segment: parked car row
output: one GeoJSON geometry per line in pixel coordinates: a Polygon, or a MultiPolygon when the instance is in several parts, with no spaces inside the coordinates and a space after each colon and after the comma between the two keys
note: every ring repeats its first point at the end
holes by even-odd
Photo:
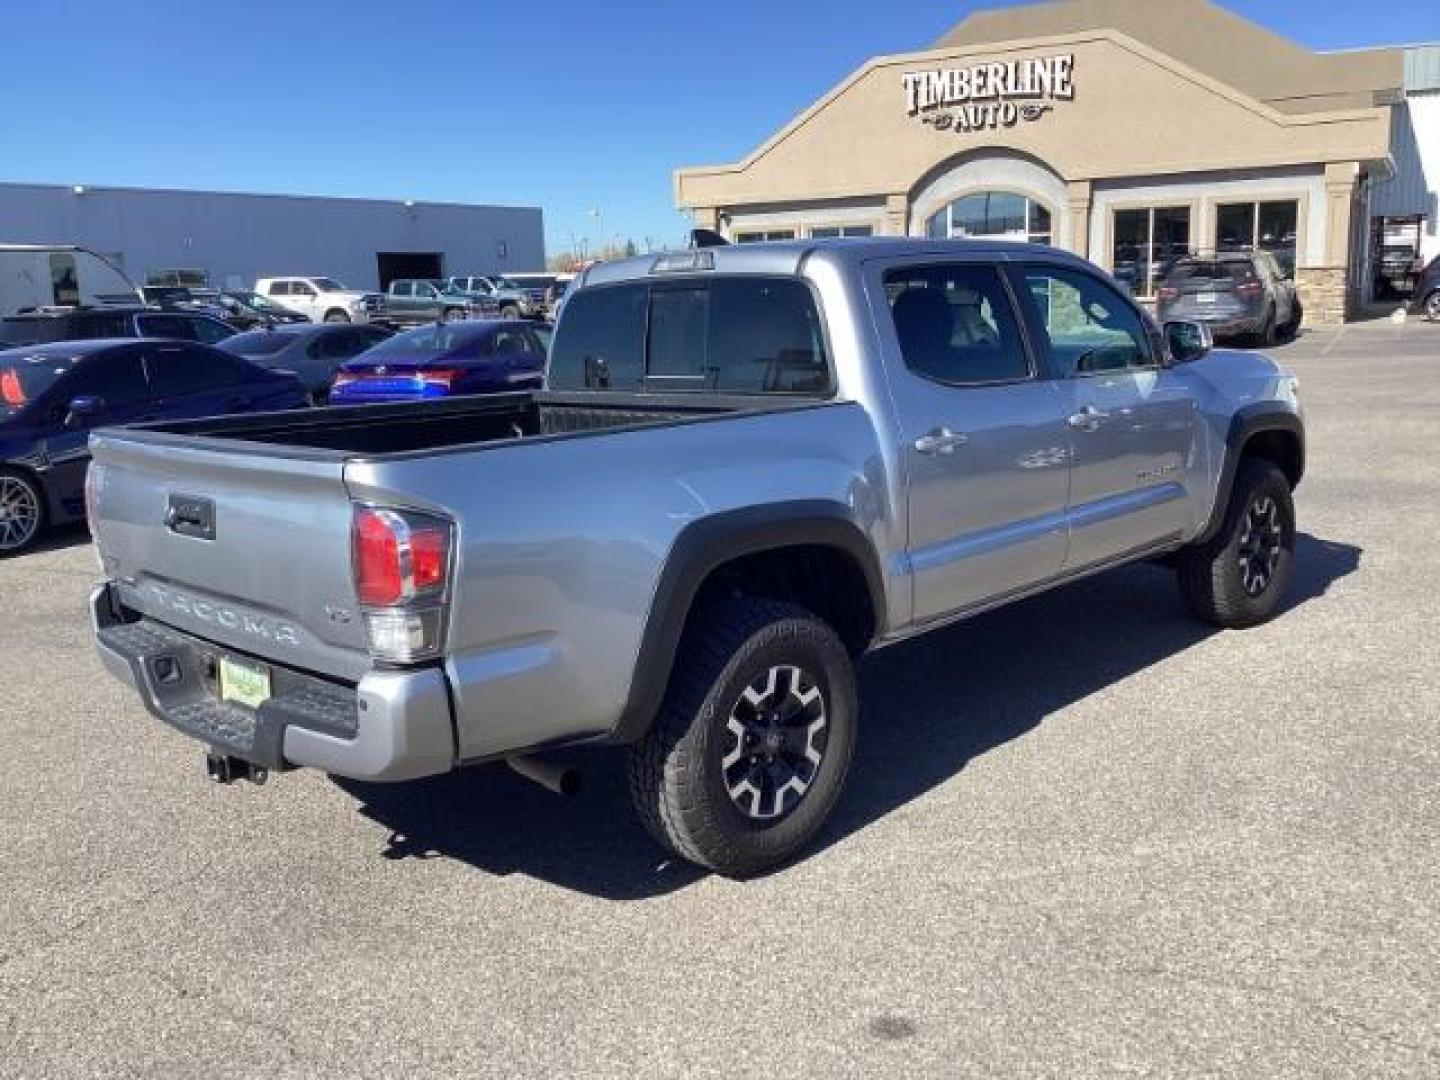
{"type": "Polygon", "coordinates": [[[83,482],[89,433],[97,428],[150,421],[308,408],[313,405],[394,402],[537,388],[542,384],[549,341],[549,326],[520,320],[474,320],[434,323],[398,333],[377,325],[329,322],[281,324],[228,336],[216,343],[143,334],[158,319],[215,321],[201,314],[143,311],[125,315],[127,332],[91,340],[43,340],[0,351],[0,557],[17,553],[37,543],[46,528],[83,518],[83,482]]]}

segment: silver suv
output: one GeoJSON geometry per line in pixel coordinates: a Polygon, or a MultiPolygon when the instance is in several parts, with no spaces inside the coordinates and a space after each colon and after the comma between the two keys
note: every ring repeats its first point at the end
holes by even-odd
{"type": "Polygon", "coordinates": [[[1246,337],[1270,346],[1297,333],[1304,317],[1294,281],[1271,253],[1264,251],[1187,255],[1173,263],[1157,292],[1157,317],[1163,322],[1180,320],[1205,324],[1216,337],[1246,337]]]}

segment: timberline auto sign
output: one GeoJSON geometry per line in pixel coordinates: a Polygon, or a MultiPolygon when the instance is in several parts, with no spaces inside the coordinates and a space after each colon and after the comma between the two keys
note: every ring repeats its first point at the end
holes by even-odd
{"type": "Polygon", "coordinates": [[[1062,54],[1048,57],[906,73],[902,77],[909,115],[942,131],[968,132],[1010,127],[1039,119],[1053,108],[1054,100],[1074,100],[1074,55],[1062,54]]]}

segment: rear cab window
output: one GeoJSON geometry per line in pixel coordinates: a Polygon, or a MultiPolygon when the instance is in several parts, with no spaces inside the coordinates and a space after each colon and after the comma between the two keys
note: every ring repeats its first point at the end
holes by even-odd
{"type": "Polygon", "coordinates": [[[569,299],[553,343],[548,383],[551,389],[828,396],[834,388],[819,310],[808,284],[797,277],[735,276],[628,282],[582,289],[569,299]]]}

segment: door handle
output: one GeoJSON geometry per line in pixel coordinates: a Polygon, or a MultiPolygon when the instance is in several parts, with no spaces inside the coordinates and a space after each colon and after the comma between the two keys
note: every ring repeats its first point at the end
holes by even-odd
{"type": "Polygon", "coordinates": [[[1104,420],[1108,419],[1109,414],[1087,404],[1083,409],[1069,417],[1067,423],[1073,429],[1087,431],[1094,431],[1098,429],[1104,420]]]}
{"type": "Polygon", "coordinates": [[[958,447],[968,444],[970,437],[961,433],[956,433],[947,428],[937,428],[915,440],[914,447],[917,452],[927,455],[950,454],[958,447]]]}

